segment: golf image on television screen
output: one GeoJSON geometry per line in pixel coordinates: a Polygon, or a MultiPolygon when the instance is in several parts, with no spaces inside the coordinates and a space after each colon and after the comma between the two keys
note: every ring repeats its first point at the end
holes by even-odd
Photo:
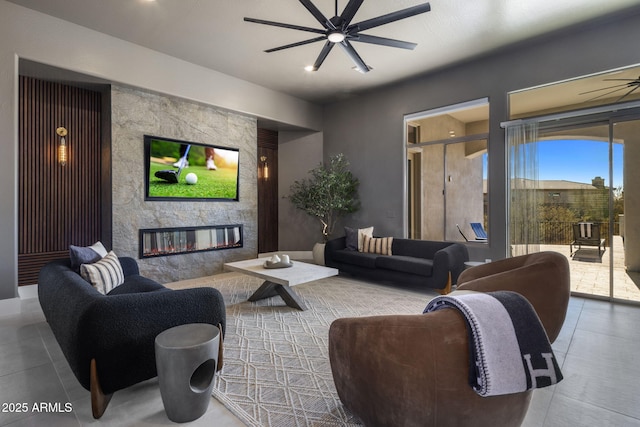
{"type": "Polygon", "coordinates": [[[179,199],[226,200],[238,201],[239,157],[238,149],[150,136],[145,136],[145,165],[146,199],[174,200],[179,199]]]}

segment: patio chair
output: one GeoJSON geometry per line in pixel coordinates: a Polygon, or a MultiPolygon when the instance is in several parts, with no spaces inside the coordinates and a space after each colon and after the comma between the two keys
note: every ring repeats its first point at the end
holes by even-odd
{"type": "Polygon", "coordinates": [[[470,223],[472,229],[476,236],[476,240],[481,240],[485,241],[489,238],[488,237],[481,223],[470,223]]]}
{"type": "Polygon", "coordinates": [[[465,234],[463,232],[458,224],[456,224],[456,226],[459,232],[462,236],[464,239],[464,240],[468,242],[469,241],[465,234]]]}
{"type": "Polygon", "coordinates": [[[580,222],[582,223],[573,224],[573,231],[574,239],[570,244],[570,256],[574,256],[583,247],[581,246],[597,247],[598,251],[598,256],[601,258],[606,249],[605,244],[605,239],[601,237],[599,224],[586,222],[580,222]],[[574,247],[578,248],[574,251],[574,247]]]}

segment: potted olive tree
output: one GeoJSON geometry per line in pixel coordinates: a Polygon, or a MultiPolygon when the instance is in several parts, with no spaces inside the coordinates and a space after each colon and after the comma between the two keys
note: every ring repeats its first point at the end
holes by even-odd
{"type": "Polygon", "coordinates": [[[314,260],[320,264],[324,264],[324,246],[333,232],[338,219],[346,214],[356,212],[359,208],[358,189],[359,181],[348,169],[349,163],[343,153],[330,157],[328,164],[322,163],[315,168],[309,171],[310,177],[299,181],[295,181],[291,187],[289,198],[295,207],[318,219],[321,225],[322,243],[318,243],[314,248],[314,260]]]}

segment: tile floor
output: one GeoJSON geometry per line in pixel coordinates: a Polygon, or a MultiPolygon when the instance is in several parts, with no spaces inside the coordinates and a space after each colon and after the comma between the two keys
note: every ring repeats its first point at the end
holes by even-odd
{"type": "MultiPolygon", "coordinates": [[[[572,297],[563,329],[553,348],[561,361],[565,379],[554,387],[539,390],[535,392],[524,426],[528,427],[547,426],[640,426],[640,366],[637,362],[640,346],[640,307],[572,297]]],[[[80,386],[70,370],[43,316],[36,297],[16,300],[14,309],[0,311],[0,422],[0,426],[45,426],[49,427],[86,425],[133,426],[173,425],[164,413],[157,380],[150,380],[115,394],[103,418],[96,422],[91,416],[89,393],[80,386]],[[60,406],[34,412],[33,403],[59,402],[60,406]],[[27,412],[17,412],[15,405],[27,402],[27,412]]],[[[226,427],[244,425],[216,401],[212,399],[208,412],[190,425],[226,427]]]]}
{"type": "MultiPolygon", "coordinates": [[[[42,313],[37,298],[25,298],[17,302],[19,308],[0,311],[0,426],[37,426],[58,427],[91,425],[112,426],[155,426],[178,425],[166,418],[156,378],[115,393],[103,417],[99,420],[94,420],[91,414],[90,395],[77,381],[63,355],[42,313]],[[34,410],[33,404],[56,402],[60,405],[42,411],[34,410]],[[28,403],[26,412],[22,412],[15,404],[28,403]],[[7,311],[19,312],[11,315],[1,315],[7,311]],[[68,407],[71,411],[65,412],[68,407]]],[[[206,414],[194,422],[183,424],[193,426],[238,427],[245,425],[223,406],[213,399],[206,414]]]]}

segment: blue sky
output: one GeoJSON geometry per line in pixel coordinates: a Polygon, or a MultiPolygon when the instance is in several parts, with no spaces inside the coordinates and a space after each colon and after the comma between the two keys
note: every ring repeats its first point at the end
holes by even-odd
{"type": "MultiPolygon", "coordinates": [[[[577,140],[553,140],[539,142],[538,146],[539,166],[539,180],[564,180],[585,183],[590,183],[594,177],[599,176],[605,179],[605,185],[610,186],[608,169],[609,163],[609,144],[601,141],[577,140]]],[[[614,170],[614,188],[623,185],[622,177],[623,165],[623,144],[614,144],[614,156],[613,160],[614,170]]]]}

